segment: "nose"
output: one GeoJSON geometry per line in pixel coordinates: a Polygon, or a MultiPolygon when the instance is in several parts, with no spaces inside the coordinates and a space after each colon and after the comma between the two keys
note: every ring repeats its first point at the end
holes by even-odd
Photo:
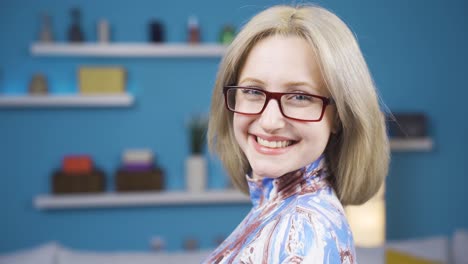
{"type": "Polygon", "coordinates": [[[262,128],[267,132],[271,133],[275,131],[285,127],[286,123],[285,121],[285,117],[282,115],[279,104],[278,104],[277,100],[270,100],[259,118],[259,123],[262,128]]]}

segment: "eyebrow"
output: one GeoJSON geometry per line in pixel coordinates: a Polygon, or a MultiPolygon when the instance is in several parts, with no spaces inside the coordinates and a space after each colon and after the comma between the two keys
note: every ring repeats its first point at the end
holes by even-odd
{"type": "Polygon", "coordinates": [[[288,87],[295,86],[306,86],[314,90],[317,90],[314,86],[309,83],[305,82],[290,82],[286,83],[287,88],[288,87]]]}
{"type": "MultiPolygon", "coordinates": [[[[307,82],[296,82],[292,81],[294,82],[289,82],[285,84],[285,87],[292,87],[305,86],[312,90],[312,91],[317,92],[319,91],[319,89],[311,84],[307,82]]],[[[263,85],[264,87],[265,83],[265,82],[255,78],[248,77],[246,78],[241,80],[239,83],[250,82],[254,84],[263,85]]]]}
{"type": "Polygon", "coordinates": [[[262,81],[258,79],[254,78],[247,77],[247,78],[241,80],[239,83],[250,82],[256,84],[264,85],[265,83],[262,81]]]}

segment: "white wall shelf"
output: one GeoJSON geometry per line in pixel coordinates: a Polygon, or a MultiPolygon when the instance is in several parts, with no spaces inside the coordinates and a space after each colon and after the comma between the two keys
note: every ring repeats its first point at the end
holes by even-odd
{"type": "MultiPolygon", "coordinates": [[[[165,206],[203,204],[229,204],[250,203],[249,197],[236,190],[213,190],[205,192],[199,193],[194,193],[179,191],[145,192],[125,193],[113,193],[54,195],[39,195],[34,200],[34,204],[37,209],[42,210],[70,209],[83,208],[102,208],[125,207],[148,206],[165,206]]],[[[431,151],[433,144],[432,139],[428,138],[422,138],[418,139],[391,139],[390,143],[392,151],[431,151]]]]}
{"type": "Polygon", "coordinates": [[[147,206],[159,206],[205,204],[239,204],[250,203],[249,197],[235,190],[213,190],[201,193],[192,193],[179,191],[146,192],[124,193],[79,194],[47,195],[37,196],[34,200],[34,206],[38,209],[42,210],[65,209],[88,208],[105,208],[124,207],[147,206]]]}
{"type": "Polygon", "coordinates": [[[390,139],[390,146],[392,151],[404,152],[417,151],[428,151],[432,150],[433,146],[433,142],[431,138],[425,137],[424,138],[420,138],[398,139],[390,139]]]}
{"type": "Polygon", "coordinates": [[[7,108],[5,107],[13,108],[18,107],[22,108],[27,107],[124,107],[132,105],[134,102],[134,97],[130,94],[123,94],[119,95],[32,95],[24,95],[26,96],[18,95],[12,96],[10,95],[0,96],[0,108],[7,108]]]}
{"type": "Polygon", "coordinates": [[[114,43],[106,44],[90,43],[68,44],[64,43],[54,44],[49,44],[35,43],[30,48],[31,54],[37,56],[78,56],[101,57],[182,57],[186,58],[193,57],[220,57],[225,53],[226,46],[224,45],[212,43],[213,44],[186,44],[182,43],[168,44],[155,44],[133,43],[114,43]]]}

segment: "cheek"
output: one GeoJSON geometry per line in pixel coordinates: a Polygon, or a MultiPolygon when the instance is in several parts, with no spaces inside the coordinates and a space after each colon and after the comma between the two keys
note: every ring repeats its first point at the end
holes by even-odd
{"type": "Polygon", "coordinates": [[[246,137],[248,129],[248,121],[246,117],[238,114],[234,114],[233,119],[233,127],[234,135],[238,144],[242,146],[244,141],[245,142],[246,141],[246,137]]]}
{"type": "Polygon", "coordinates": [[[332,126],[331,128],[332,120],[328,116],[324,117],[320,122],[316,123],[310,123],[308,126],[297,130],[302,132],[302,137],[304,140],[304,147],[307,151],[318,152],[323,152],[328,142],[330,136],[332,132],[332,126]]]}

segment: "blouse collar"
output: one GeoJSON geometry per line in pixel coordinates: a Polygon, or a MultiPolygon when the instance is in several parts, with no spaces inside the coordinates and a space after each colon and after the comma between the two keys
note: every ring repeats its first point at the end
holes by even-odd
{"type": "Polygon", "coordinates": [[[246,176],[249,188],[250,198],[254,207],[261,206],[266,203],[273,202],[279,202],[294,195],[315,192],[322,187],[327,184],[325,180],[328,173],[327,172],[326,160],[323,154],[318,159],[302,168],[284,175],[277,178],[270,178],[266,177],[261,179],[253,179],[248,175],[246,176]]]}

